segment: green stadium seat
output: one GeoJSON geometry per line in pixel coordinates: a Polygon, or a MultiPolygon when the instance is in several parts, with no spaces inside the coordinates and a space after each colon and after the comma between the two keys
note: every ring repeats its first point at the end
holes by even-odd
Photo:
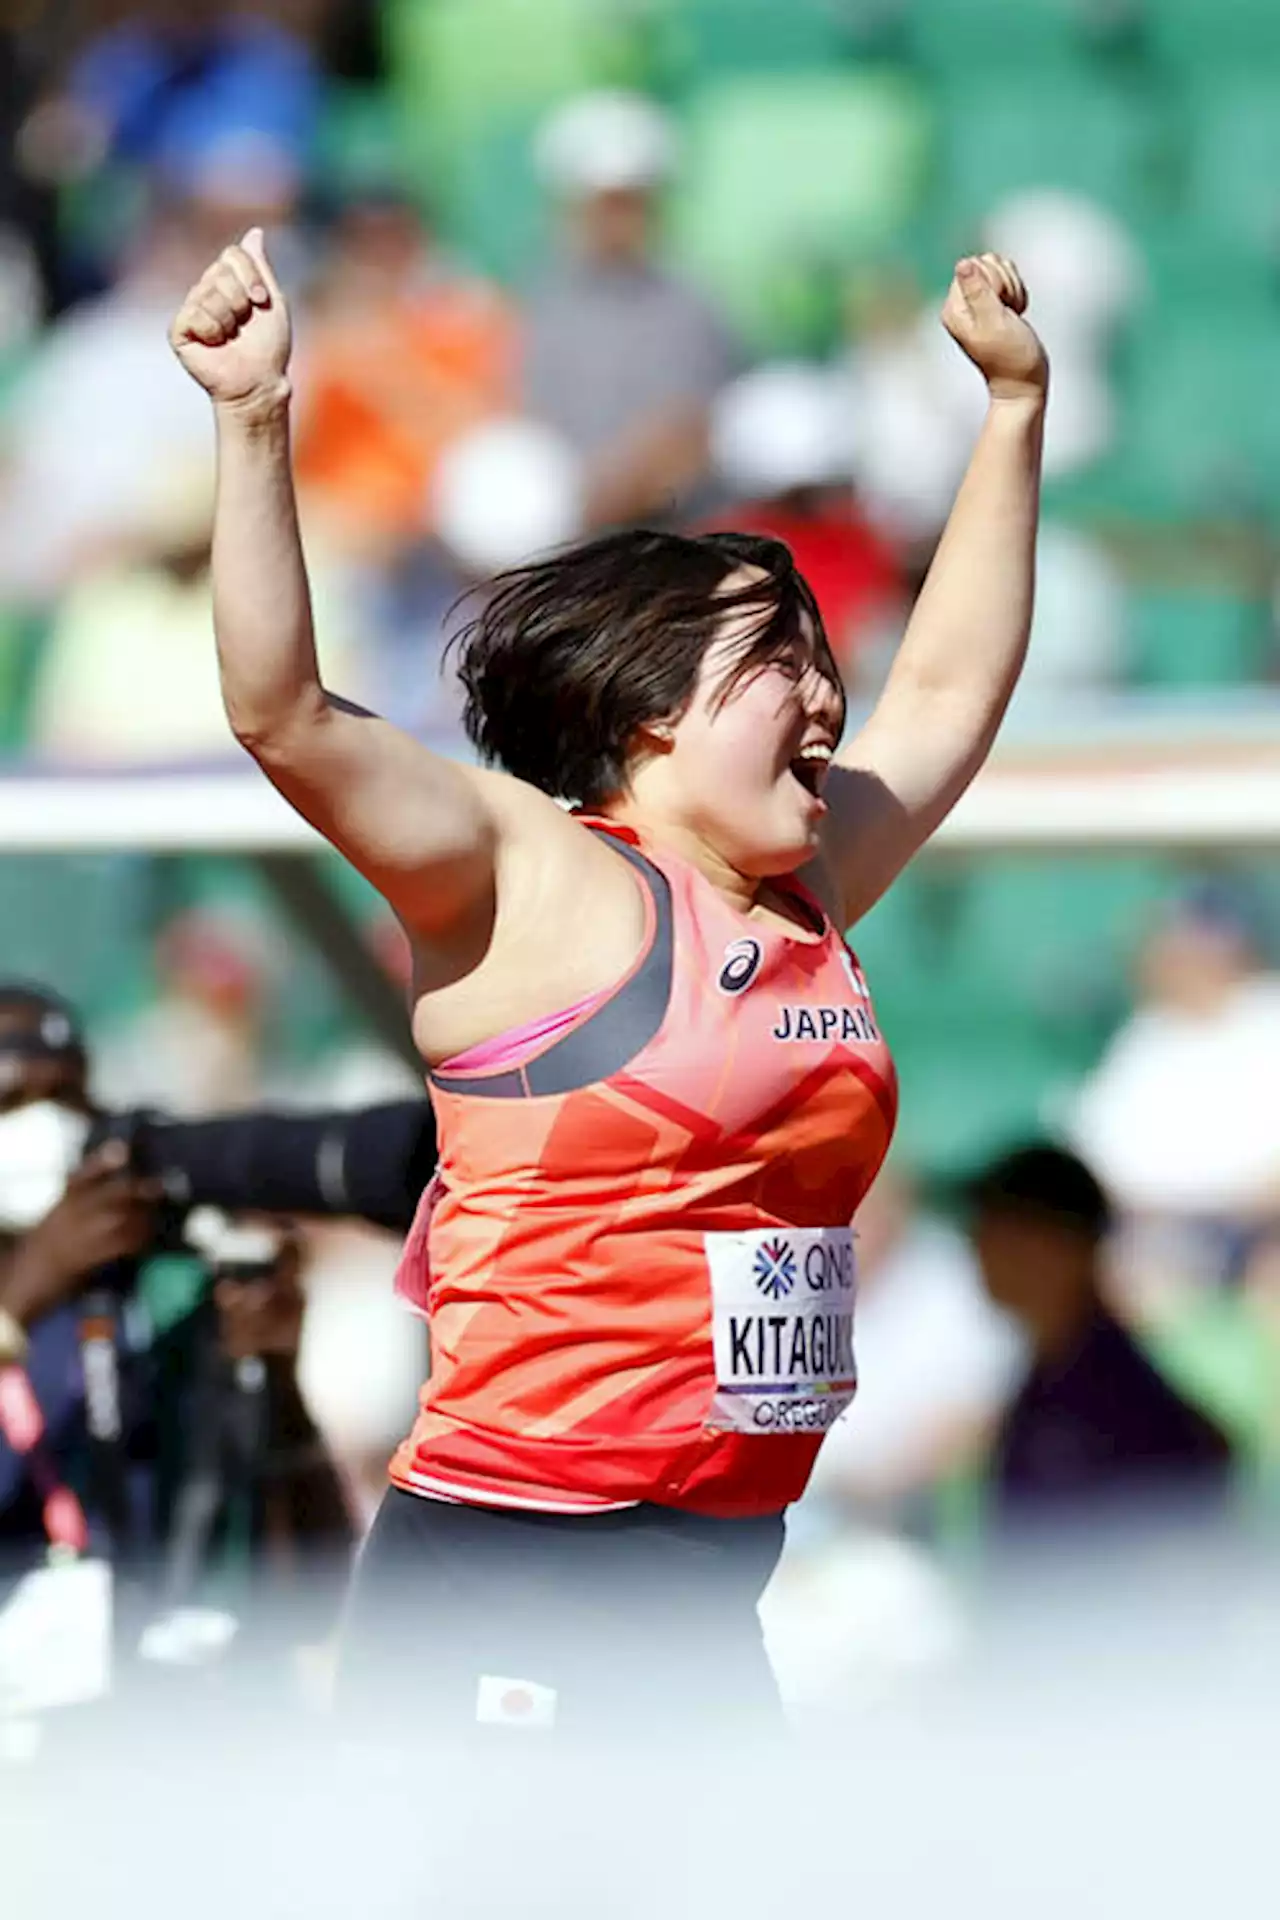
{"type": "Polygon", "coordinates": [[[981,1021],[964,1008],[955,1008],[948,1028],[889,1036],[895,1045],[900,1079],[899,1148],[908,1162],[928,1179],[950,1179],[970,1171],[975,1164],[1046,1130],[1058,1100],[1077,1078],[1076,1068],[1031,1024],[1011,1019],[1007,1012],[981,1021]]]}
{"type": "Polygon", "coordinates": [[[598,0],[429,0],[390,0],[384,11],[384,40],[393,89],[406,120],[405,137],[418,149],[437,150],[464,131],[482,132],[495,120],[539,111],[583,89],[604,84],[644,84],[644,41],[635,10],[602,6],[598,0]]]}
{"type": "Polygon", "coordinates": [[[948,953],[955,913],[954,888],[945,871],[930,862],[912,867],[849,933],[848,937],[866,972],[877,1009],[885,1021],[898,1030],[911,1027],[918,1014],[927,1019],[937,998],[939,977],[948,953]]]}
{"type": "Polygon", "coordinates": [[[663,73],[678,86],[737,73],[813,69],[838,61],[848,49],[845,12],[838,0],[703,0],[665,0],[660,9],[660,56],[663,73]]]}
{"type": "MultiPolygon", "coordinates": [[[[1192,90],[1188,167],[1187,205],[1199,238],[1217,257],[1225,241],[1280,268],[1280,64],[1268,72],[1206,80],[1192,90]]],[[[1280,4],[1273,9],[1280,24],[1280,4]]]]}
{"type": "Polygon", "coordinates": [[[679,255],[715,289],[746,334],[762,349],[795,346],[788,308],[798,282],[820,282],[861,252],[882,246],[904,227],[924,198],[930,167],[933,127],[927,103],[911,77],[890,69],[845,75],[828,72],[724,81],[695,96],[688,115],[685,178],[673,211],[673,235],[679,255]]]}
{"type": "Polygon", "coordinates": [[[1171,135],[1163,101],[1146,88],[1077,68],[1064,71],[1037,68],[1021,71],[1015,80],[985,70],[944,89],[941,195],[959,219],[972,222],[1016,189],[1052,187],[1086,194],[1132,220],[1159,206],[1167,193],[1171,135]]]}
{"type": "Polygon", "coordinates": [[[942,73],[992,67],[1032,67],[1072,61],[1107,38],[1108,20],[1081,0],[919,0],[909,15],[907,41],[916,58],[942,73]]]}
{"type": "Polygon", "coordinates": [[[908,1158],[932,1177],[947,1177],[1053,1123],[1063,1098],[1096,1060],[1108,1033],[1125,1008],[1131,958],[1155,908],[1176,882],[1172,869],[1156,858],[1002,855],[973,860],[931,860],[905,876],[850,935],[868,975],[881,1023],[898,1059],[902,1088],[902,1145],[908,1158]]]}
{"type": "Polygon", "coordinates": [[[1212,65],[1241,67],[1274,65],[1280,61],[1280,10],[1273,0],[1147,0],[1144,17],[1145,33],[1153,53],[1187,71],[1200,73],[1212,65]]]}
{"type": "Polygon", "coordinates": [[[973,863],[956,927],[950,993],[991,998],[1012,1008],[1022,1008],[1048,1031],[1055,1032],[1065,1053],[1089,1055],[1101,1033],[1124,1004],[1128,966],[1145,923],[1171,882],[1158,860],[1009,854],[973,863]]]}
{"type": "Polygon", "coordinates": [[[91,1024],[124,1012],[139,989],[147,952],[146,931],[150,904],[147,860],[136,856],[10,854],[0,859],[0,923],[5,929],[3,974],[45,983],[68,997],[91,1024]]]}
{"type": "Polygon", "coordinates": [[[1130,674],[1140,684],[1168,687],[1229,686],[1260,682],[1265,676],[1274,654],[1272,615],[1269,603],[1223,589],[1214,591],[1192,586],[1179,591],[1175,586],[1136,594],[1131,599],[1130,623],[1131,645],[1130,674]]]}
{"type": "Polygon", "coordinates": [[[1275,1343],[1261,1314],[1237,1294],[1213,1292],[1191,1298],[1170,1320],[1147,1330],[1145,1341],[1152,1358],[1177,1389],[1217,1420],[1250,1457],[1275,1444],[1271,1419],[1277,1388],[1275,1343]]]}
{"type": "Polygon", "coordinates": [[[0,609],[0,755],[20,754],[26,744],[30,692],[42,636],[41,624],[37,620],[16,611],[0,609]]]}
{"type": "Polygon", "coordinates": [[[1210,286],[1200,308],[1158,309],[1144,324],[1130,373],[1122,453],[1126,462],[1169,516],[1233,519],[1259,514],[1280,498],[1280,410],[1269,402],[1280,366],[1280,309],[1266,302],[1223,296],[1210,286]]]}
{"type": "Polygon", "coordinates": [[[326,94],[314,159],[314,178],[319,188],[349,192],[398,182],[411,188],[423,184],[405,159],[399,118],[384,87],[344,86],[334,83],[326,94]]]}
{"type": "Polygon", "coordinates": [[[496,119],[486,131],[458,141],[436,162],[434,200],[446,234],[470,263],[506,282],[517,285],[532,279],[551,246],[553,210],[530,159],[538,125],[537,118],[515,116],[496,119]]]}

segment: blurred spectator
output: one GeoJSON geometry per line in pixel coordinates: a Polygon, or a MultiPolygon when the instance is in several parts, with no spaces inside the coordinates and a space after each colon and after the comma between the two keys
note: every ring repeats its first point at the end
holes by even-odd
{"type": "Polygon", "coordinates": [[[304,1394],[343,1474],[346,1487],[360,1523],[369,1523],[386,1489],[388,1459],[412,1422],[426,1365],[421,1330],[396,1296],[393,1285],[401,1242],[352,1223],[334,1223],[308,1229],[307,1311],[299,1362],[299,1376],[304,1394]]]}
{"type": "Polygon", "coordinates": [[[948,513],[986,409],[981,383],[937,322],[939,300],[927,296],[917,276],[899,263],[880,263],[855,290],[851,323],[854,336],[847,365],[847,402],[855,435],[855,475],[864,504],[874,521],[897,539],[917,545],[924,564],[948,513]]]}
{"type": "Polygon", "coordinates": [[[227,6],[220,0],[138,0],[90,40],[71,63],[61,87],[36,109],[24,133],[24,143],[47,176],[65,181],[83,176],[106,161],[129,162],[171,185],[187,179],[193,159],[228,140],[255,139],[290,157],[297,172],[305,165],[321,106],[321,79],[308,48],[271,15],[270,6],[227,6]]]}
{"type": "Polygon", "coordinates": [[[1141,1328],[1144,1345],[1166,1377],[1184,1394],[1209,1410],[1229,1433],[1249,1471],[1244,1485],[1274,1511],[1280,1489],[1280,1220],[1279,1216],[1243,1238],[1238,1279],[1234,1284],[1199,1284],[1165,1289],[1157,1311],[1141,1328]]]}
{"type": "Polygon", "coordinates": [[[581,533],[585,508],[581,464],[563,439],[543,424],[511,417],[490,423],[458,441],[442,459],[436,494],[438,531],[465,580],[481,582],[500,571],[526,564],[572,541],[581,533]]]}
{"type": "Polygon", "coordinates": [[[296,465],[309,525],[315,520],[344,551],[376,561],[391,560],[430,528],[432,489],[440,453],[461,433],[510,405],[514,386],[516,347],[514,315],[494,287],[460,271],[439,253],[409,198],[389,181],[379,188],[367,183],[340,208],[313,296],[304,342],[296,465]]]}
{"type": "MultiPolygon", "coordinates": [[[[197,471],[171,471],[150,502],[138,502],[129,551],[84,568],[57,606],[40,654],[30,697],[29,741],[35,752],[62,765],[155,765],[241,759],[227,725],[219,685],[209,575],[212,511],[211,474],[204,460],[197,471]]],[[[312,540],[309,557],[314,579],[313,601],[320,649],[331,683],[352,698],[365,693],[364,663],[354,643],[349,596],[317,541],[312,540]]]]}
{"type": "Polygon", "coordinates": [[[128,1023],[105,1035],[99,1053],[97,1077],[103,1099],[112,1107],[158,1106],[178,1115],[248,1108],[261,1093],[261,1030],[277,958],[262,921],[224,908],[200,907],[181,914],[161,931],[155,949],[156,997],[128,1023]]]}
{"type": "Polygon", "coordinates": [[[970,1185],[971,1233],[990,1298],[1022,1322],[1034,1353],[1030,1373],[999,1426],[991,1462],[992,1499],[998,1522],[1170,1507],[1226,1492],[1233,1460],[1227,1437],[1163,1378],[1104,1302],[1103,1250],[1113,1224],[1110,1203],[1083,1162],[1053,1147],[1033,1146],[1012,1153],[984,1170],[970,1185]]]}
{"type": "MultiPolygon", "coordinates": [[[[312,1070],[290,1075],[289,1097],[308,1105],[355,1109],[394,1100],[423,1096],[423,1074],[365,1030],[346,1032],[337,1045],[323,1053],[312,1070]]],[[[402,924],[389,912],[381,911],[363,929],[366,948],[409,1005],[412,981],[412,952],[402,924]]]]}
{"type": "Polygon", "coordinates": [[[440,453],[428,496],[436,536],[418,546],[389,574],[367,581],[369,614],[378,631],[372,701],[380,713],[443,751],[470,757],[472,750],[462,730],[462,691],[444,656],[451,615],[462,599],[501,570],[519,565],[577,537],[584,528],[584,484],[580,460],[554,430],[528,419],[500,416],[465,431],[440,453]]]}
{"type": "Polygon", "coordinates": [[[655,257],[660,194],[675,165],[675,138],[669,121],[652,101],[624,92],[601,92],[574,100],[554,114],[537,140],[537,159],[543,178],[563,208],[566,248],[528,305],[525,393],[530,412],[558,430],[590,464],[591,519],[602,526],[651,517],[685,501],[707,470],[707,405],[735,371],[735,352],[724,323],[701,295],[659,266],[655,257]]]}
{"type": "Polygon", "coordinates": [[[110,293],[65,315],[46,333],[0,424],[0,600],[40,604],[50,601],[83,570],[145,538],[157,496],[195,471],[212,471],[208,415],[167,349],[166,338],[175,303],[215,251],[255,219],[287,219],[297,181],[290,173],[274,174],[260,163],[247,170],[210,153],[183,200],[155,200],[127,249],[119,282],[110,293]]]}
{"type": "Polygon", "coordinates": [[[1095,462],[1110,446],[1115,432],[1115,405],[1111,382],[1111,353],[1117,331],[1133,309],[1143,289],[1142,259],[1134,240],[1115,215],[1083,196],[1046,188],[1018,194],[999,204],[985,220],[981,245],[1016,259],[1032,294],[1035,322],[1053,363],[1052,390],[1046,419],[1045,472],[1049,478],[1070,474],[1095,462]]]}
{"type": "Polygon", "coordinates": [[[83,565],[131,535],[154,499],[158,479],[209,461],[208,429],[164,343],[173,303],[192,274],[197,256],[177,206],[155,210],[134,244],[120,284],[111,294],[62,318],[44,337],[38,357],[17,390],[3,423],[4,457],[0,470],[0,596],[37,602],[51,599],[83,565]]]}
{"type": "Polygon", "coordinates": [[[1097,1167],[1120,1205],[1130,1211],[1240,1219],[1274,1202],[1280,1191],[1280,1106],[1274,1090],[1280,1082],[1280,979],[1266,969],[1260,937],[1248,901],[1228,883],[1212,881],[1194,888],[1175,904],[1144,945],[1138,972],[1139,1005],[1082,1091],[1071,1127],[1074,1141],[1097,1167]]]}
{"type": "Polygon", "coordinates": [[[801,363],[775,363],[741,377],[721,393],[713,408],[711,445],[717,476],[735,497],[729,515],[735,528],[784,540],[816,594],[833,648],[848,682],[855,681],[861,647],[889,627],[899,628],[907,590],[896,546],[864,520],[853,490],[855,426],[834,377],[823,369],[801,363]]]}
{"type": "Polygon", "coordinates": [[[1083,530],[1050,520],[1041,523],[1037,546],[1036,599],[1030,647],[1011,712],[1027,712],[1062,693],[1104,692],[1116,686],[1124,674],[1128,637],[1128,595],[1120,567],[1098,540],[1083,530]]]}
{"type": "MultiPolygon", "coordinates": [[[[23,157],[20,134],[40,85],[42,72],[50,54],[47,10],[30,6],[6,8],[0,22],[0,247],[8,259],[21,259],[22,306],[26,304],[28,283],[33,287],[33,322],[43,310],[46,291],[52,286],[57,245],[57,209],[55,196],[49,185],[34,178],[23,157]]],[[[12,283],[6,280],[11,268],[5,268],[6,284],[0,294],[0,375],[4,373],[4,354],[13,347],[15,307],[12,283]]]]}
{"type": "MultiPolygon", "coordinates": [[[[181,1306],[148,1263],[166,1246],[160,1183],[135,1171],[123,1141],[111,1139],[77,1162],[93,1111],[86,1046],[71,1009],[41,988],[0,988],[0,1065],[3,1069],[0,1218],[0,1297],[11,1347],[23,1370],[8,1368],[0,1420],[0,1580],[41,1563],[47,1536],[100,1544],[105,1524],[113,1550],[135,1571],[147,1567],[189,1528],[182,1497],[197,1472],[215,1469],[215,1501],[232,1492],[228,1458],[200,1459],[201,1430],[209,1425],[211,1370],[230,1395],[232,1362],[253,1355],[266,1370],[265,1424],[252,1451],[265,1505],[254,1546],[291,1546],[302,1599],[320,1600],[317,1576],[328,1571],[326,1631],[331,1624],[352,1530],[336,1477],[298,1391],[295,1368],[303,1314],[296,1243],[267,1230],[256,1234],[252,1266],[237,1281],[225,1222],[211,1272],[222,1280],[210,1299],[207,1271],[182,1275],[181,1306]],[[118,1336],[120,1434],[89,1439],[78,1300],[93,1285],[136,1295],[130,1330],[118,1336]],[[11,1174],[31,1146],[32,1132],[56,1117],[79,1133],[64,1132],[48,1168],[54,1191],[41,1197],[11,1174]]],[[[169,1557],[166,1578],[207,1571],[169,1557]]],[[[162,1596],[172,1604],[192,1598],[184,1577],[181,1589],[162,1596]]],[[[201,1528],[201,1547],[213,1547],[219,1536],[201,1528]]]]}
{"type": "MultiPolygon", "coordinates": [[[[926,295],[915,273],[898,261],[879,266],[855,291],[851,364],[852,403],[858,430],[858,479],[874,516],[905,536],[927,541],[944,522],[984,411],[984,395],[959,354],[937,324],[937,300],[926,295]]],[[[1115,433],[1109,359],[1116,332],[1137,301],[1143,286],[1141,258],[1131,237],[1115,217],[1082,196],[1045,190],[1016,195],[993,210],[984,223],[980,244],[1015,258],[1031,292],[1034,317],[1049,350],[1054,373],[1046,424],[1045,471],[1050,479],[1076,472],[1105,453],[1115,433]]]]}
{"type": "Polygon", "coordinates": [[[855,1337],[859,1382],[854,1408],[829,1434],[796,1521],[813,1519],[815,1506],[864,1512],[894,1508],[936,1485],[943,1476],[970,1461],[1016,1387],[1023,1355],[1021,1330],[987,1300],[972,1251],[961,1231],[920,1209],[909,1179],[893,1162],[881,1175],[857,1216],[858,1296],[855,1337]]]}

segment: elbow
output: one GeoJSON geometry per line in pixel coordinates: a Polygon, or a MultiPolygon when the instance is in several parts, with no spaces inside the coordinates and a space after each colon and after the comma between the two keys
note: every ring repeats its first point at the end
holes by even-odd
{"type": "Polygon", "coordinates": [[[230,729],[238,744],[265,769],[285,764],[293,757],[300,737],[308,734],[323,718],[325,711],[323,700],[312,702],[304,699],[282,706],[242,701],[226,695],[224,705],[230,729]]]}
{"type": "Polygon", "coordinates": [[[263,715],[229,707],[226,711],[231,732],[239,746],[261,765],[267,765],[280,757],[281,735],[279,726],[263,715]]]}

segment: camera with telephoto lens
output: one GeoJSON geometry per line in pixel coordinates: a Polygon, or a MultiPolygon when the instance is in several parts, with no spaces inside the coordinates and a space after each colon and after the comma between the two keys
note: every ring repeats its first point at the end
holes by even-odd
{"type": "Polygon", "coordinates": [[[162,1193],[156,1207],[154,1236],[147,1254],[175,1253],[196,1254],[205,1262],[214,1280],[248,1283],[272,1277],[285,1236],[269,1223],[238,1223],[220,1208],[200,1203],[193,1196],[192,1170],[183,1162],[179,1144],[183,1138],[182,1128],[159,1123],[159,1116],[144,1110],[95,1116],[83,1146],[86,1157],[113,1140],[125,1144],[129,1171],[158,1181],[162,1193]]]}
{"type": "Polygon", "coordinates": [[[154,1157],[155,1115],[141,1109],[116,1113],[98,1112],[91,1117],[81,1156],[86,1159],[110,1143],[119,1142],[125,1149],[124,1171],[157,1180],[162,1193],[156,1204],[154,1235],[147,1254],[188,1253],[193,1250],[185,1229],[192,1204],[189,1179],[183,1167],[157,1164],[154,1157]]]}

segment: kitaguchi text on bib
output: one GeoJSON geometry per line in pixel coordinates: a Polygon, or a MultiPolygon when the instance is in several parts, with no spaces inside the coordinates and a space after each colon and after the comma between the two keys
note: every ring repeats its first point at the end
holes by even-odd
{"type": "Polygon", "coordinates": [[[716,1389],[706,1423],[710,1429],[765,1435],[824,1431],[848,1408],[856,1388],[853,1329],[856,1276],[853,1232],[849,1226],[817,1229],[781,1228],[704,1236],[712,1290],[716,1389]]]}

